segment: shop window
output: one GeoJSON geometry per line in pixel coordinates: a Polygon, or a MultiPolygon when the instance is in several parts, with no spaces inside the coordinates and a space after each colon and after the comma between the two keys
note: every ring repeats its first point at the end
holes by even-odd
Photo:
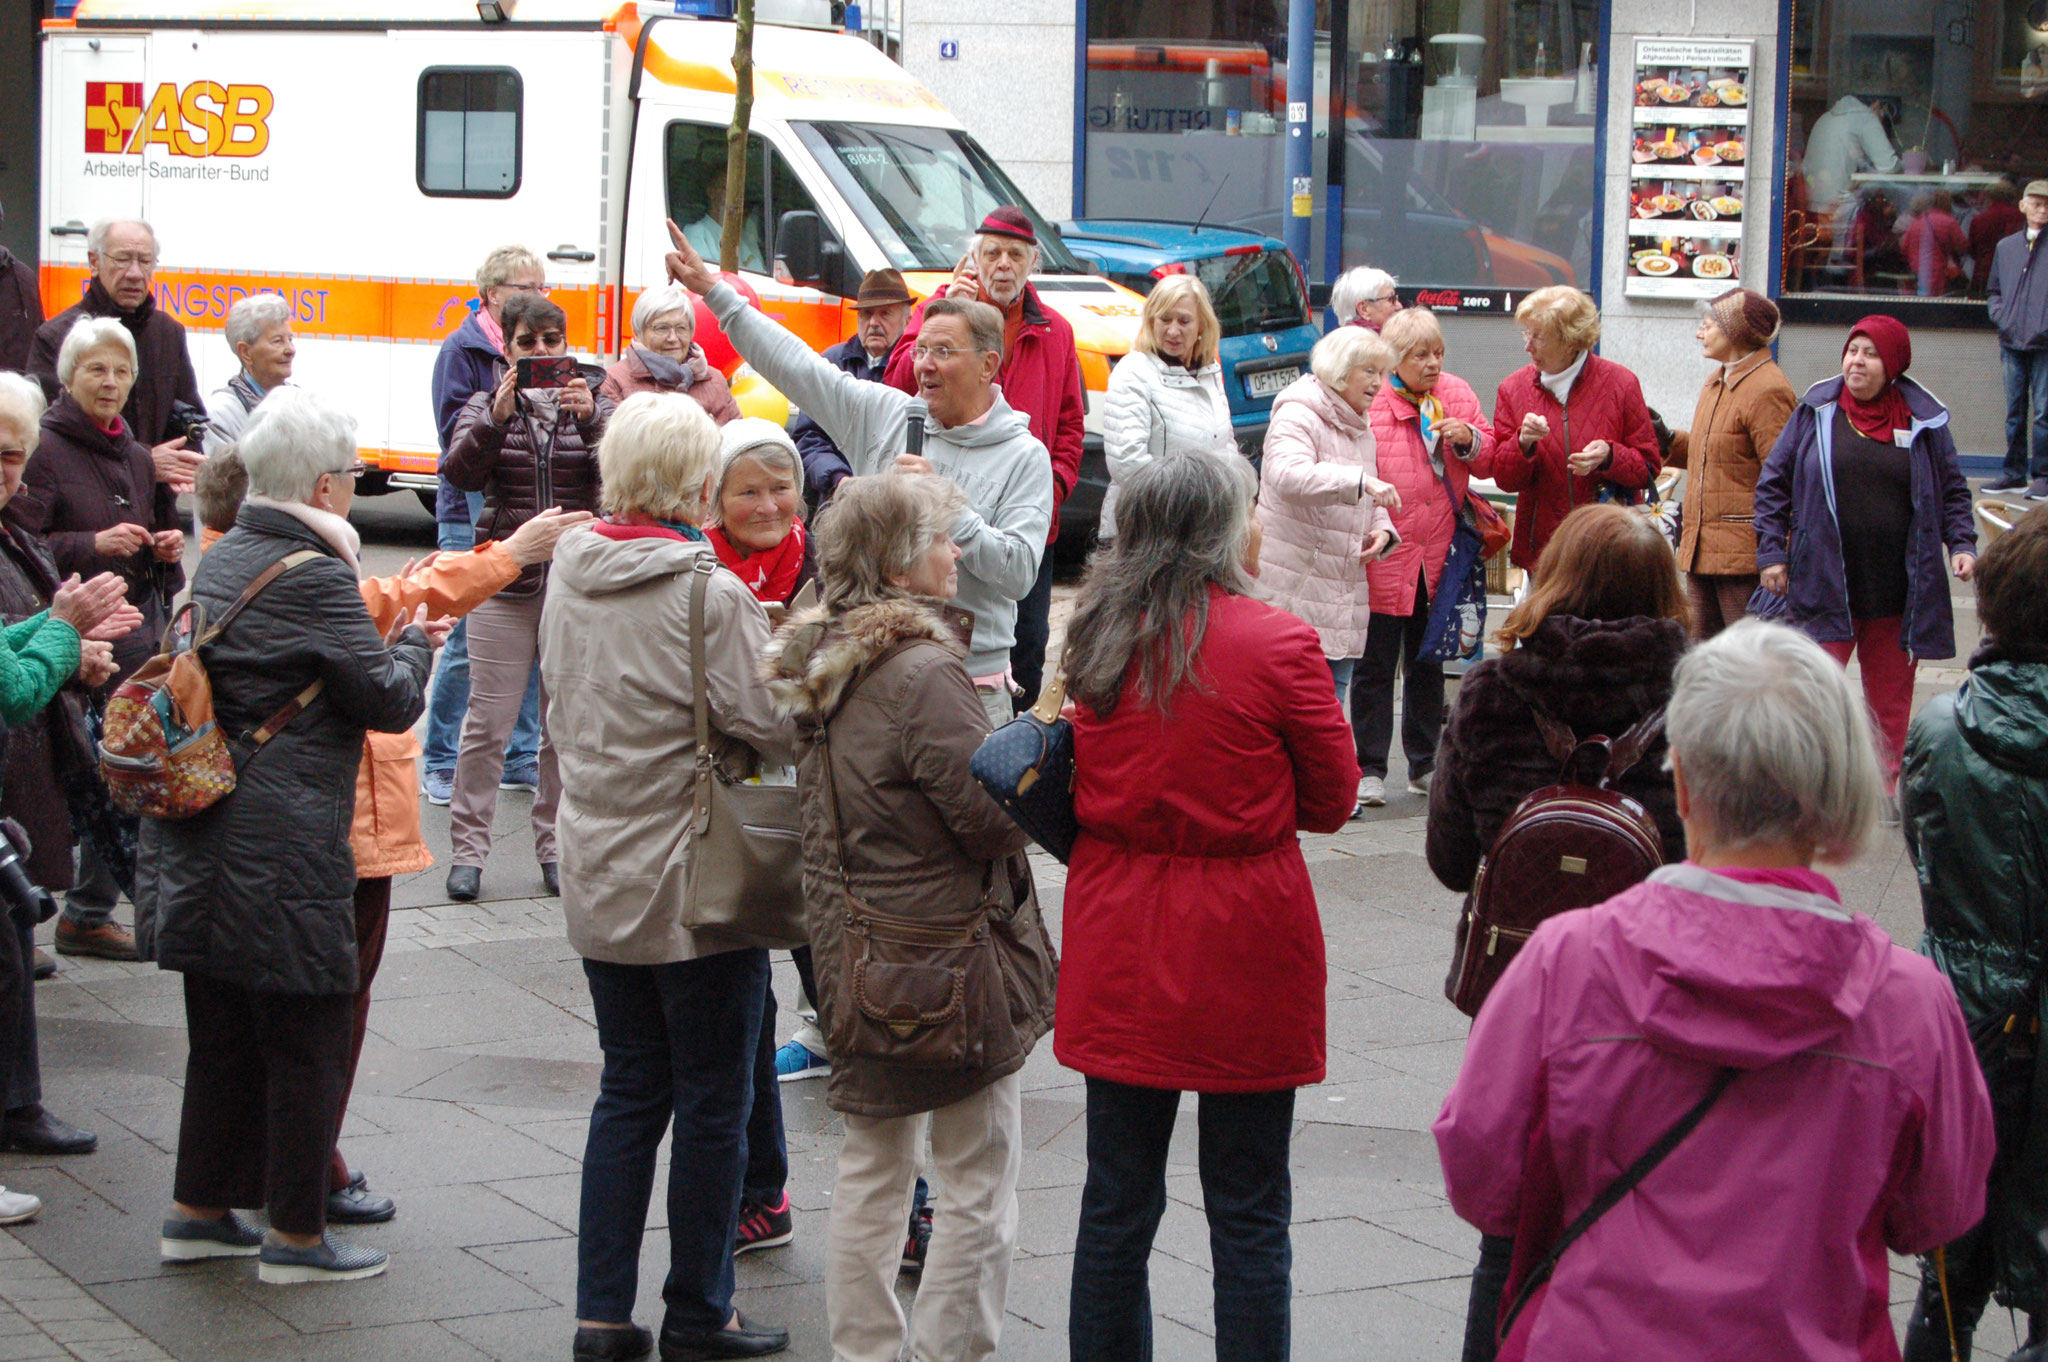
{"type": "Polygon", "coordinates": [[[1784,237],[1784,293],[1793,298],[1876,295],[1926,305],[1983,298],[1995,242],[2024,225],[2016,204],[2019,188],[2048,170],[2048,8],[2035,0],[1793,0],[1784,237]]]}
{"type": "MultiPolygon", "coordinates": [[[[1406,286],[1523,289],[1589,279],[1600,34],[1598,0],[1416,0],[1402,4],[1323,0],[1317,11],[1317,86],[1310,101],[1317,147],[1311,269],[1320,278],[1363,263],[1388,269],[1406,286]],[[1343,181],[1340,260],[1324,261],[1332,158],[1343,181]],[[1340,82],[1342,121],[1332,137],[1330,79],[1340,82]]],[[[1089,4],[1085,216],[1210,222],[1281,237],[1286,224],[1285,139],[1287,107],[1285,0],[1111,0],[1089,4]]]]}
{"type": "Polygon", "coordinates": [[[426,69],[419,78],[416,159],[416,181],[422,193],[437,196],[505,198],[517,193],[521,178],[521,125],[524,87],[519,73],[508,68],[437,68],[426,69]]]}
{"type": "MultiPolygon", "coordinates": [[[[669,124],[666,131],[666,206],[669,217],[682,226],[686,236],[707,262],[720,260],[727,185],[727,127],[678,121],[669,124]]],[[[738,269],[767,276],[774,258],[773,233],[783,213],[799,210],[817,212],[815,203],[781,156],[756,135],[748,140],[746,214],[739,247],[738,269]]]]}

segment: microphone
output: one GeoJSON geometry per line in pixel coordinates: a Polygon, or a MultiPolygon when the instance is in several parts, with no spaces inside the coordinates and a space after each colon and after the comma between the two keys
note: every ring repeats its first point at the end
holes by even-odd
{"type": "Polygon", "coordinates": [[[906,410],[906,428],[904,438],[904,452],[911,455],[922,456],[929,411],[926,399],[913,397],[909,400],[906,410]]]}

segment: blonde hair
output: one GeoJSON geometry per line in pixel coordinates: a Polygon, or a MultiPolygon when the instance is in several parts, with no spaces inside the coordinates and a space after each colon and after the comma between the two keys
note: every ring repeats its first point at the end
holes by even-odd
{"type": "Polygon", "coordinates": [[[1197,334],[1187,361],[1189,369],[1199,369],[1217,361],[1220,344],[1220,322],[1207,288],[1198,277],[1188,274],[1168,275],[1157,284],[1145,300],[1133,349],[1157,357],[1155,325],[1160,315],[1172,304],[1186,300],[1192,302],[1197,320],[1197,334]]]}
{"type": "Polygon", "coordinates": [[[1530,293],[1517,307],[1514,318],[1523,328],[1548,331],[1574,352],[1589,352],[1598,343],[1601,333],[1601,319],[1597,303],[1586,293],[1570,286],[1554,285],[1530,293]]]}
{"type": "Polygon", "coordinates": [[[1445,343],[1441,325],[1434,313],[1425,307],[1413,307],[1398,312],[1381,327],[1380,336],[1392,353],[1395,366],[1404,362],[1418,350],[1428,346],[1443,348],[1445,343]]]}
{"type": "Polygon", "coordinates": [[[1318,340],[1311,352],[1310,363],[1315,376],[1332,390],[1341,390],[1357,368],[1367,365],[1389,371],[1395,364],[1393,351],[1381,335],[1362,327],[1343,326],[1333,330],[1318,340]]]}
{"type": "Polygon", "coordinates": [[[719,430],[699,403],[679,393],[641,393],[628,398],[611,416],[598,448],[602,510],[611,516],[642,513],[661,520],[680,520],[700,525],[706,516],[704,490],[719,465],[719,430]]]}
{"type": "Polygon", "coordinates": [[[882,474],[847,478],[840,483],[815,526],[817,556],[826,607],[836,613],[908,594],[890,579],[909,574],[934,543],[948,538],[967,501],[953,481],[933,475],[882,474]]]}
{"type": "Polygon", "coordinates": [[[491,288],[505,284],[516,274],[529,272],[545,278],[545,269],[537,256],[527,247],[517,244],[508,244],[493,249],[485,258],[476,273],[475,282],[480,296],[491,288]]]}

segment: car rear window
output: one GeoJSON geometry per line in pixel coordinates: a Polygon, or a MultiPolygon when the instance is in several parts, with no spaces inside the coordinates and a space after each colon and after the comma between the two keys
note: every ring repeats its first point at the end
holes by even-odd
{"type": "Polygon", "coordinates": [[[1230,337],[1292,327],[1308,322],[1308,310],[1293,263],[1284,251],[1257,249],[1188,262],[1187,269],[1198,276],[1207,288],[1217,310],[1223,336],[1230,337]]]}

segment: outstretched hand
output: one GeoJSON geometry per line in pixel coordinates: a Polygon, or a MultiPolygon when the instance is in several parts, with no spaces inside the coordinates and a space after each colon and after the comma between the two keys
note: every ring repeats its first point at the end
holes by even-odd
{"type": "Polygon", "coordinates": [[[701,296],[718,282],[719,275],[706,263],[673,220],[665,219],[666,225],[674,249],[664,255],[664,262],[668,277],[672,281],[701,296]]]}

